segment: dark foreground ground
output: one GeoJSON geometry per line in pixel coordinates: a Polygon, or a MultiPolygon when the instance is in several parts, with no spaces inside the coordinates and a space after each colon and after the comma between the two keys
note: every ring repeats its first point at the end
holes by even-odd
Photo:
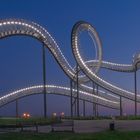
{"type": "Polygon", "coordinates": [[[29,133],[23,132],[25,133],[6,133],[0,134],[0,140],[140,140],[140,131],[132,131],[126,132],[110,131],[106,131],[104,132],[88,133],[84,134],[82,133],[78,134],[72,133],[51,133],[45,134],[29,133]]]}

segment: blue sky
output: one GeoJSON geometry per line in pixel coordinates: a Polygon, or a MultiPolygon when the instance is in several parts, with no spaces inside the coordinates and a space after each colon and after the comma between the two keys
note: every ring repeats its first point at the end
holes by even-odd
{"type": "MultiPolygon", "coordinates": [[[[46,28],[55,39],[58,44],[59,44],[60,48],[72,66],[75,65],[71,49],[70,39],[72,26],[79,20],[83,20],[92,24],[96,29],[101,39],[103,47],[103,59],[114,62],[123,63],[132,63],[132,55],[140,51],[140,7],[140,0],[68,0],[70,1],[64,0],[20,0],[1,0],[0,9],[0,19],[15,18],[20,18],[30,20],[36,22],[46,28]]],[[[0,40],[0,61],[1,65],[0,74],[0,90],[2,95],[9,91],[10,91],[31,85],[42,83],[41,43],[29,37],[13,37],[0,40]]],[[[46,78],[48,84],[56,84],[69,86],[69,79],[65,75],[47,49],[46,51],[47,58],[46,59],[47,74],[46,78]]],[[[133,74],[118,73],[105,70],[101,70],[100,74],[103,78],[121,87],[134,91],[133,74]]],[[[35,96],[29,97],[20,100],[19,106],[20,108],[20,113],[27,111],[34,115],[39,115],[43,114],[43,95],[37,95],[35,96]]],[[[69,99],[65,97],[60,97],[55,95],[47,96],[48,104],[48,110],[50,115],[53,112],[59,112],[63,111],[69,114],[69,99]]],[[[1,115],[15,115],[15,102],[10,104],[0,110],[1,115]]],[[[127,100],[127,103],[124,104],[124,112],[129,113],[133,113],[133,103],[127,100]],[[127,106],[131,106],[129,110],[127,106]]],[[[100,107],[100,114],[103,115],[116,114],[119,112],[109,109],[100,107]]],[[[89,52],[94,52],[94,48],[85,46],[81,50],[82,54],[89,52]]],[[[87,103],[87,114],[92,114],[92,109],[91,104],[87,103]]]]}

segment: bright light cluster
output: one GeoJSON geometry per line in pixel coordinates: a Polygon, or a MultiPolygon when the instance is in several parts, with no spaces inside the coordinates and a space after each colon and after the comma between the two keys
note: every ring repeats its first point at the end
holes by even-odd
{"type": "Polygon", "coordinates": [[[23,113],[22,117],[26,119],[30,118],[32,116],[28,113],[23,113]]]}

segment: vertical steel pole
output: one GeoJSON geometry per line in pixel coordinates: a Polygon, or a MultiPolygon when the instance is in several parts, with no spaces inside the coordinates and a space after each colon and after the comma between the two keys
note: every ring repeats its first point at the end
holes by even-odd
{"type": "Polygon", "coordinates": [[[78,67],[78,63],[76,66],[76,79],[77,93],[77,117],[79,117],[79,82],[78,73],[79,73],[78,70],[79,72],[78,67]]]}
{"type": "Polygon", "coordinates": [[[120,95],[120,115],[122,118],[122,112],[123,114],[122,107],[122,97],[120,95]]]}
{"type": "Polygon", "coordinates": [[[77,114],[77,107],[76,100],[77,102],[77,97],[75,97],[74,99],[74,103],[75,113],[75,117],[77,114]]]}
{"type": "Polygon", "coordinates": [[[70,80],[70,87],[71,97],[70,101],[71,111],[71,118],[73,118],[73,105],[72,100],[73,102],[72,98],[73,100],[73,93],[72,80],[70,80]]]}
{"type": "Polygon", "coordinates": [[[18,106],[18,99],[16,99],[16,117],[18,118],[19,117],[18,106]]]}
{"type": "MultiPolygon", "coordinates": [[[[98,118],[99,114],[98,109],[98,105],[96,103],[96,115],[98,118]]],[[[98,96],[98,84],[96,89],[97,91],[96,95],[97,94],[98,96]]],[[[98,98],[97,101],[98,103],[98,98]]]]}
{"type": "MultiPolygon", "coordinates": [[[[96,103],[92,103],[93,105],[93,116],[97,117],[96,116],[96,103]]],[[[93,94],[95,94],[95,84],[96,83],[92,82],[93,86],[93,94]]],[[[96,92],[97,92],[97,91],[96,90],[96,92]]]]}
{"type": "Polygon", "coordinates": [[[83,115],[85,118],[85,100],[83,100],[83,115]]]}
{"type": "Polygon", "coordinates": [[[136,75],[137,67],[137,63],[136,65],[136,69],[134,73],[134,84],[135,88],[134,86],[135,90],[135,116],[137,116],[137,73],[136,75]]]}
{"type": "Polygon", "coordinates": [[[44,118],[48,117],[47,116],[47,108],[46,95],[47,91],[46,93],[46,62],[45,58],[46,60],[45,53],[45,47],[43,43],[42,49],[42,53],[43,67],[43,81],[44,91],[43,89],[44,95],[44,118]]]}

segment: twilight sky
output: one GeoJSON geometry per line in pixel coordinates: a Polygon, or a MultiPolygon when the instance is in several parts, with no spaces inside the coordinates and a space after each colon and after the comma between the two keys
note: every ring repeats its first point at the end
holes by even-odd
{"type": "MultiPolygon", "coordinates": [[[[20,18],[30,20],[36,22],[46,28],[58,44],[71,65],[74,66],[75,62],[71,49],[70,39],[71,35],[71,30],[73,26],[77,21],[82,20],[89,22],[95,27],[101,39],[103,47],[103,59],[109,61],[119,63],[132,63],[133,54],[140,51],[140,0],[68,0],[11,0],[13,1],[5,0],[0,0],[0,19],[11,18],[20,18]]],[[[0,40],[0,62],[1,66],[0,71],[0,96],[1,96],[11,91],[33,85],[42,84],[42,66],[41,43],[34,39],[27,37],[16,36],[14,37],[6,38],[0,40]]],[[[69,79],[60,68],[48,50],[46,48],[46,71],[47,75],[46,78],[48,84],[53,84],[69,86],[69,79]]],[[[124,73],[114,72],[107,70],[101,70],[99,75],[106,80],[126,89],[134,91],[134,84],[133,73],[124,73]]],[[[24,98],[19,100],[20,115],[24,112],[29,112],[33,115],[39,116],[39,115],[43,114],[43,95],[36,95],[24,98]]],[[[57,112],[58,114],[63,111],[68,115],[70,112],[70,102],[69,98],[56,95],[47,95],[48,107],[48,113],[57,112]]],[[[92,52],[94,55],[94,47],[92,47],[90,43],[84,43],[89,41],[87,37],[84,40],[81,49],[81,53],[86,58],[92,59],[92,52]]],[[[15,103],[10,103],[10,104],[0,109],[0,115],[15,115],[15,103]]],[[[131,114],[135,111],[133,109],[134,103],[125,99],[123,110],[124,113],[131,114]]],[[[99,107],[99,114],[104,115],[118,114],[119,112],[115,110],[104,108],[106,107],[99,107]]],[[[87,112],[86,110],[87,115],[92,115],[92,105],[88,102],[86,105],[87,112]]],[[[138,86],[140,82],[139,73],[138,73],[138,86]]],[[[137,90],[140,90],[139,86],[137,90]]],[[[82,106],[81,108],[81,114],[82,112],[82,106]]],[[[137,112],[140,112],[139,108],[137,112]]]]}

